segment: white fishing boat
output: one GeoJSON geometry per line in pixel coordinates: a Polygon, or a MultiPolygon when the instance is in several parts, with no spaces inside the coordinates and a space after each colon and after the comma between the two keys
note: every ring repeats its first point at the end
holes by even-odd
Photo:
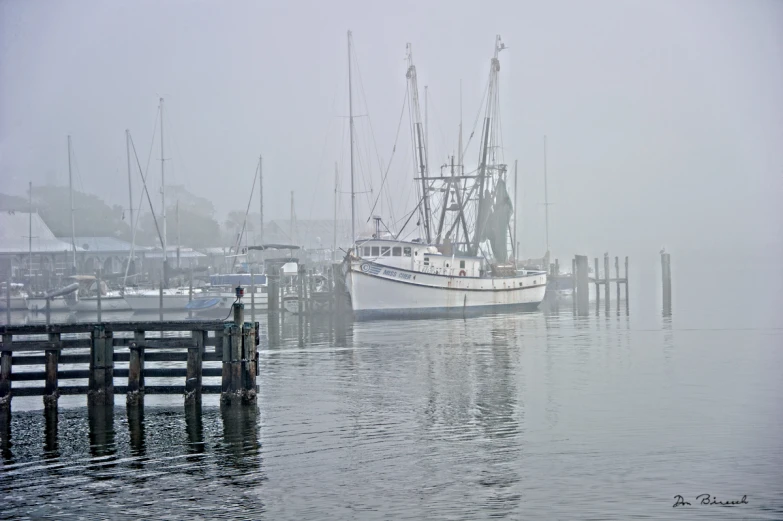
{"type": "Polygon", "coordinates": [[[426,136],[420,117],[416,73],[409,44],[407,74],[413,146],[415,152],[416,180],[420,198],[410,217],[418,211],[421,240],[398,240],[406,227],[394,234],[384,225],[385,233],[381,232],[382,219],[376,217],[375,233],[371,239],[357,240],[342,264],[353,314],[357,319],[390,316],[413,317],[449,314],[470,314],[504,310],[535,310],[543,300],[547,283],[547,271],[523,269],[514,261],[516,246],[510,224],[514,205],[507,191],[507,166],[503,163],[498,110],[498,76],[500,65],[498,54],[505,47],[497,36],[490,72],[485,115],[482,126],[478,168],[470,173],[463,167],[461,129],[459,143],[460,156],[456,166],[452,156],[450,172],[436,176],[429,175],[426,136]]]}
{"type": "Polygon", "coordinates": [[[46,310],[47,300],[49,300],[50,306],[50,311],[68,311],[69,307],[64,296],[61,296],[48,299],[43,296],[30,296],[27,301],[27,309],[31,312],[45,312],[46,310]]]}

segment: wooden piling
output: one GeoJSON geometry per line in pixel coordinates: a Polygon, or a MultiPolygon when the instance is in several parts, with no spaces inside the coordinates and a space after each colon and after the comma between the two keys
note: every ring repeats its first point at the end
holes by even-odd
{"type": "Polygon", "coordinates": [[[605,309],[605,313],[608,314],[610,310],[610,275],[609,258],[609,254],[605,252],[604,257],[604,279],[605,309]]]}
{"type": "Polygon", "coordinates": [[[10,275],[6,282],[6,324],[11,324],[11,291],[12,279],[10,275]]]}
{"type": "Polygon", "coordinates": [[[233,308],[235,320],[231,323],[226,323],[224,327],[223,350],[223,359],[221,405],[231,405],[255,402],[255,368],[251,373],[250,362],[255,363],[254,327],[248,323],[244,323],[244,304],[236,303],[233,308]],[[251,377],[253,381],[252,389],[248,387],[251,377]]]}
{"type": "Polygon", "coordinates": [[[204,331],[194,331],[190,334],[195,342],[195,347],[188,347],[187,362],[187,370],[185,388],[185,401],[186,405],[191,403],[200,401],[202,393],[202,375],[204,346],[207,333],[204,331]]]}
{"type": "Polygon", "coordinates": [[[97,271],[97,321],[100,322],[102,321],[102,270],[99,268],[97,271]]]}
{"type": "Polygon", "coordinates": [[[576,299],[577,301],[577,313],[582,316],[589,314],[589,285],[588,262],[588,256],[578,255],[575,258],[576,275],[577,281],[576,287],[577,291],[576,299]]]}
{"type": "Polygon", "coordinates": [[[130,353],[129,358],[128,389],[126,400],[127,406],[137,406],[143,404],[144,392],[144,356],[145,332],[141,330],[134,331],[134,339],[129,348],[130,353]]]}
{"type": "Polygon", "coordinates": [[[620,305],[620,283],[621,285],[619,262],[619,257],[615,255],[615,269],[616,291],[616,309],[619,315],[620,305]]]}
{"type": "Polygon", "coordinates": [[[250,290],[251,312],[251,322],[255,322],[255,291],[256,291],[254,270],[251,268],[250,275],[250,290]]]}
{"type": "Polygon", "coordinates": [[[11,334],[3,334],[3,349],[0,353],[0,409],[6,408],[10,409],[12,394],[11,378],[12,370],[12,353],[13,343],[11,334]]]}
{"type": "Polygon", "coordinates": [[[112,331],[106,331],[104,324],[96,324],[91,333],[91,344],[88,401],[88,405],[93,406],[114,406],[113,363],[114,349],[112,335],[112,331]]]}
{"type": "Polygon", "coordinates": [[[625,275],[624,279],[625,281],[625,298],[626,316],[629,311],[629,259],[627,255],[625,258],[625,269],[624,271],[625,275]]]}
{"type": "Polygon", "coordinates": [[[670,316],[672,304],[671,295],[671,277],[670,254],[661,252],[662,278],[662,286],[663,308],[663,312],[664,316],[670,316]]]}
{"type": "Polygon", "coordinates": [[[49,333],[48,339],[53,348],[45,351],[45,387],[43,401],[45,408],[52,407],[57,407],[59,395],[58,386],[58,374],[59,355],[61,346],[59,333],[49,333]]]}
{"type": "Polygon", "coordinates": [[[596,298],[596,314],[600,308],[601,297],[600,288],[600,283],[599,268],[598,259],[597,256],[594,260],[594,278],[596,298]]]}

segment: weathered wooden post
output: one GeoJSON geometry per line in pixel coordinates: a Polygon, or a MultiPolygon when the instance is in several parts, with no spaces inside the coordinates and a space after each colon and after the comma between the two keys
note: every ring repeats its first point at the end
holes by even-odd
{"type": "Polygon", "coordinates": [[[583,255],[577,255],[575,259],[577,283],[576,287],[577,289],[577,315],[584,316],[589,313],[589,285],[588,262],[588,257],[583,255]]]}
{"type": "Polygon", "coordinates": [[[257,344],[255,323],[245,322],[242,328],[242,354],[243,358],[242,363],[242,403],[247,404],[256,402],[256,386],[257,364],[256,354],[257,352],[257,344]]]}
{"type": "Polygon", "coordinates": [[[625,298],[626,316],[629,311],[629,259],[627,255],[625,258],[625,298]]]}
{"type": "Polygon", "coordinates": [[[304,293],[304,281],[306,270],[305,266],[303,264],[299,264],[297,274],[297,308],[299,317],[299,321],[300,327],[302,324],[302,320],[304,312],[303,291],[304,293]]]}
{"type": "Polygon", "coordinates": [[[598,259],[597,256],[594,260],[594,278],[596,298],[596,312],[597,314],[600,307],[601,296],[600,291],[600,280],[598,259]]]}
{"type": "Polygon", "coordinates": [[[244,349],[245,332],[244,315],[244,305],[236,302],[233,306],[234,321],[224,323],[223,337],[223,360],[221,405],[232,405],[246,402],[248,397],[245,386],[246,378],[243,369],[247,367],[244,349]]]}
{"type": "MultiPolygon", "coordinates": [[[[193,298],[193,271],[192,266],[189,271],[189,303],[192,302],[193,298]]],[[[188,312],[188,317],[192,319],[192,311],[189,307],[188,312]]]]}
{"type": "Polygon", "coordinates": [[[663,313],[664,316],[670,316],[672,312],[671,287],[671,277],[670,254],[661,252],[662,278],[663,313]]]}
{"type": "Polygon", "coordinates": [[[97,271],[97,321],[100,322],[102,321],[102,279],[101,274],[102,270],[99,268],[97,271]]]}
{"type": "Polygon", "coordinates": [[[3,342],[2,351],[0,351],[0,409],[6,408],[10,409],[12,396],[11,376],[12,372],[12,334],[7,333],[3,335],[3,342]]]}
{"type": "Polygon", "coordinates": [[[619,258],[618,256],[615,256],[615,266],[616,288],[616,309],[619,315],[620,305],[620,287],[621,281],[620,277],[619,258]]]}
{"type": "Polygon", "coordinates": [[[608,316],[610,309],[610,275],[609,254],[605,252],[604,257],[604,280],[605,308],[605,312],[608,316]]]}
{"type": "Polygon", "coordinates": [[[250,288],[251,310],[251,322],[255,322],[255,291],[256,291],[254,270],[251,268],[250,275],[250,288]]]}
{"type": "Polygon", "coordinates": [[[111,331],[105,331],[105,324],[96,324],[91,333],[91,349],[88,398],[88,405],[114,405],[113,366],[113,339],[111,331]]]}
{"type": "Polygon", "coordinates": [[[126,404],[129,406],[136,406],[143,404],[144,392],[144,363],[145,341],[145,334],[144,330],[136,330],[134,333],[134,339],[130,344],[128,387],[128,392],[126,398],[126,404]]]}
{"type": "MultiPolygon", "coordinates": [[[[11,324],[11,287],[13,279],[10,275],[6,282],[6,324],[9,325],[11,324]]],[[[13,269],[11,266],[11,270],[13,269]]]]}
{"type": "Polygon", "coordinates": [[[196,346],[188,348],[186,377],[185,392],[185,404],[188,405],[201,401],[202,391],[202,375],[204,346],[206,341],[207,331],[195,330],[191,334],[196,346]]]}
{"type": "Polygon", "coordinates": [[[49,349],[45,350],[45,387],[43,400],[44,408],[57,407],[59,395],[58,386],[58,377],[57,373],[61,346],[59,333],[48,333],[48,340],[51,345],[49,349]]]}
{"type": "Polygon", "coordinates": [[[333,266],[330,265],[327,270],[327,276],[326,289],[329,295],[328,302],[328,312],[331,317],[334,313],[335,290],[334,286],[333,277],[333,266]]]}

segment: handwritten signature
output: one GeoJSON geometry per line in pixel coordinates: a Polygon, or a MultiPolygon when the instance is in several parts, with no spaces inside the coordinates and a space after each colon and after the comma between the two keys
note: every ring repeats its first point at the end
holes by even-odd
{"type": "MultiPolygon", "coordinates": [[[[707,505],[733,506],[737,505],[748,504],[747,495],[743,495],[740,500],[728,501],[719,501],[716,497],[709,494],[701,494],[695,497],[696,504],[707,505]]],[[[691,506],[690,502],[686,501],[682,495],[674,495],[675,502],[672,507],[691,506]]]]}

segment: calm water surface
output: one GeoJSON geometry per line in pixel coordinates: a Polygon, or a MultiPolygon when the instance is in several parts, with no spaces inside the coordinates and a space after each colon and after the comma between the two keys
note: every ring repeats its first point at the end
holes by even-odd
{"type": "Polygon", "coordinates": [[[544,312],[463,319],[357,323],[336,331],[316,325],[300,337],[293,322],[261,346],[258,407],[221,412],[215,397],[205,397],[201,411],[184,409],[180,397],[148,397],[143,414],[129,414],[120,395],[114,409],[86,411],[84,397],[63,397],[57,417],[45,417],[39,398],[14,398],[12,415],[0,417],[2,519],[486,519],[783,519],[783,377],[783,332],[780,278],[758,277],[754,299],[746,298],[751,276],[716,285],[716,270],[683,263],[675,267],[675,299],[672,317],[662,317],[655,265],[639,266],[634,274],[630,315],[624,312],[575,317],[567,301],[544,312]],[[722,500],[748,499],[748,504],[731,508],[698,504],[694,497],[707,492],[722,500]],[[693,506],[671,508],[678,493],[693,506]]]}

